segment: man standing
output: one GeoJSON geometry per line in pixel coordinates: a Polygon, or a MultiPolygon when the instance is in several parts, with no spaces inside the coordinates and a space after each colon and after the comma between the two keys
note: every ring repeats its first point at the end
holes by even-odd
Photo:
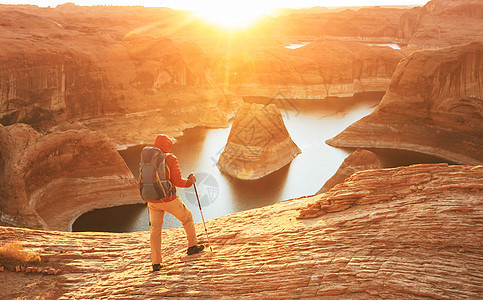
{"type": "MultiPolygon", "coordinates": [[[[187,236],[188,244],[187,254],[190,255],[200,252],[205,248],[203,244],[198,245],[192,214],[179,197],[176,192],[171,196],[167,197],[156,202],[148,202],[149,217],[150,225],[150,242],[153,272],[161,269],[162,265],[161,244],[161,234],[165,211],[175,216],[181,222],[185,230],[187,236]]],[[[165,162],[166,175],[167,179],[171,181],[174,186],[184,188],[191,187],[196,181],[195,176],[191,173],[187,179],[182,178],[178,160],[175,155],[169,153],[173,143],[169,137],[163,134],[159,134],[155,139],[154,147],[158,148],[166,155],[165,162]]]]}

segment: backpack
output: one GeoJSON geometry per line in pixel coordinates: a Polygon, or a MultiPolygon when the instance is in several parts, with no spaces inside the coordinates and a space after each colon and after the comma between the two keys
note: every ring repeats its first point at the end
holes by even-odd
{"type": "Polygon", "coordinates": [[[155,202],[168,197],[173,196],[176,192],[176,188],[172,182],[168,178],[166,174],[165,161],[166,157],[171,154],[164,154],[159,148],[147,146],[142,149],[139,170],[139,180],[138,185],[142,199],[147,202],[155,202]]]}

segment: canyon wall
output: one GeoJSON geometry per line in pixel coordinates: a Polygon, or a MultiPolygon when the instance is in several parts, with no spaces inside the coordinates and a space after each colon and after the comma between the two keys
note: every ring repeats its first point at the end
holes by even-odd
{"type": "Polygon", "coordinates": [[[245,35],[237,35],[228,41],[220,42],[219,32],[204,25],[186,12],[162,8],[124,7],[83,7],[67,4],[52,8],[29,6],[0,5],[1,28],[0,63],[0,121],[4,126],[24,121],[44,133],[59,123],[80,121],[93,130],[103,130],[119,146],[149,142],[159,130],[178,136],[185,128],[197,126],[226,126],[240,104],[240,96],[273,98],[279,95],[292,99],[319,99],[350,96],[361,92],[386,90],[398,61],[419,47],[436,47],[482,39],[481,4],[472,0],[433,0],[423,7],[411,9],[377,7],[326,13],[291,14],[267,19],[245,35]],[[346,41],[375,42],[398,42],[418,46],[412,50],[396,50],[385,47],[376,47],[346,41]],[[299,49],[285,49],[287,43],[305,40],[312,43],[299,49]]]}
{"type": "Polygon", "coordinates": [[[140,7],[81,7],[69,4],[52,8],[39,8],[35,6],[20,6],[0,5],[1,26],[0,65],[0,122],[5,126],[19,122],[28,123],[44,133],[63,122],[80,122],[94,130],[101,130],[110,136],[117,145],[144,143],[151,140],[154,135],[163,130],[177,136],[186,128],[197,126],[227,126],[241,99],[209,84],[207,61],[209,56],[196,40],[183,39],[186,29],[183,23],[190,24],[186,12],[179,12],[168,9],[148,9],[140,7]]]}
{"type": "Polygon", "coordinates": [[[429,154],[459,163],[474,165],[482,163],[483,151],[483,108],[482,104],[483,94],[483,42],[475,42],[441,49],[417,52],[405,59],[399,64],[389,88],[378,107],[373,113],[353,124],[337,136],[327,141],[329,145],[340,147],[354,147],[400,149],[429,154]]]}
{"type": "MultiPolygon", "coordinates": [[[[27,251],[39,253],[46,265],[63,270],[59,275],[53,276],[20,273],[5,271],[0,273],[2,298],[132,298],[153,299],[165,297],[178,298],[196,297],[203,298],[286,299],[336,298],[351,299],[393,298],[404,299],[479,299],[483,293],[481,259],[483,255],[483,237],[481,229],[483,214],[483,167],[436,165],[424,165],[358,172],[346,181],[324,194],[285,201],[266,207],[246,211],[207,221],[213,252],[208,249],[196,255],[187,256],[184,228],[163,230],[163,269],[153,273],[150,262],[149,232],[119,233],[69,233],[0,227],[0,243],[19,239],[27,251]]],[[[196,228],[201,242],[206,242],[202,223],[197,223],[196,228]]]]}
{"type": "Polygon", "coordinates": [[[393,73],[398,63],[404,56],[401,51],[386,47],[376,47],[353,42],[349,42],[326,39],[320,39],[298,49],[289,49],[281,47],[241,47],[238,51],[226,56],[220,67],[227,74],[217,82],[233,93],[243,96],[272,98],[279,94],[288,99],[324,99],[328,97],[350,97],[356,93],[376,91],[385,91],[389,84],[393,73]]]}
{"type": "Polygon", "coordinates": [[[483,12],[483,4],[478,0],[433,0],[421,7],[372,7],[354,8],[337,11],[322,11],[317,7],[310,9],[305,9],[303,13],[295,12],[275,18],[268,18],[261,23],[260,31],[266,34],[284,37],[292,36],[300,41],[312,41],[322,37],[342,40],[384,44],[392,43],[413,48],[437,48],[460,44],[483,39],[483,25],[481,19],[483,12]]]}
{"type": "Polygon", "coordinates": [[[219,159],[217,165],[221,171],[239,179],[250,180],[258,179],[271,173],[290,163],[301,151],[292,140],[284,124],[281,113],[275,104],[271,104],[267,106],[260,104],[251,104],[245,103],[238,111],[233,122],[231,130],[225,147],[219,159]]]}
{"type": "Polygon", "coordinates": [[[371,7],[346,8],[340,11],[328,12],[320,12],[317,7],[310,9],[305,9],[305,13],[298,13],[295,11],[291,14],[265,20],[261,25],[264,32],[275,35],[300,37],[304,36],[311,37],[328,37],[353,41],[373,43],[392,43],[398,31],[400,17],[409,9],[397,8],[371,7]]]}
{"type": "Polygon", "coordinates": [[[411,47],[437,48],[461,44],[473,41],[483,40],[483,3],[478,0],[432,0],[422,7],[413,8],[401,15],[399,30],[397,36],[397,41],[411,47]]]}
{"type": "Polygon", "coordinates": [[[75,219],[86,212],[98,208],[141,202],[136,182],[127,166],[116,150],[115,146],[104,134],[86,129],[59,131],[44,135],[25,124],[16,124],[0,128],[0,225],[69,231],[75,219]]]}

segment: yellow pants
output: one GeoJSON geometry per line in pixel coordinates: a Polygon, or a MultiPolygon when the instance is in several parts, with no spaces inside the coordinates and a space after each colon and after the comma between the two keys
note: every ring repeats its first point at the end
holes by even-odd
{"type": "Polygon", "coordinates": [[[178,196],[174,200],[165,203],[161,202],[154,203],[150,202],[148,203],[150,226],[150,241],[152,264],[158,264],[162,263],[161,246],[161,234],[165,211],[176,217],[182,224],[186,233],[189,247],[193,246],[197,244],[197,239],[192,214],[178,196]]]}

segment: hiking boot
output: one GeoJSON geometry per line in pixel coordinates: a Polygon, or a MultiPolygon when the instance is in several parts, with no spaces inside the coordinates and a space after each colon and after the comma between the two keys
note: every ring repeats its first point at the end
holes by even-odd
{"type": "Polygon", "coordinates": [[[187,254],[190,255],[195,254],[203,250],[206,247],[202,244],[198,245],[196,245],[192,246],[187,249],[187,254]]]}
{"type": "Polygon", "coordinates": [[[153,272],[158,271],[162,268],[162,265],[160,264],[153,264],[152,266],[153,268],[153,272]]]}

